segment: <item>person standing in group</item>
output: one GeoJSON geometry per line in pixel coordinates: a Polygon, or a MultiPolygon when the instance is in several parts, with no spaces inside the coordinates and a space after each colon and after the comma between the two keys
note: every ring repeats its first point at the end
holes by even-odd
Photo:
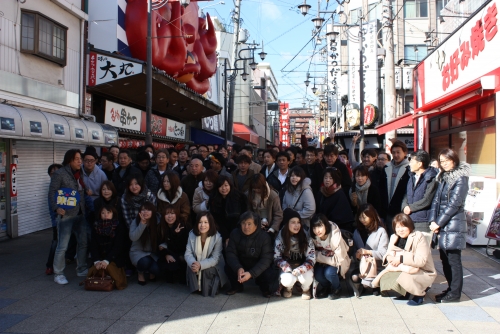
{"type": "Polygon", "coordinates": [[[291,147],[286,148],[285,152],[287,152],[290,157],[289,168],[291,169],[296,166],[297,166],[297,164],[295,160],[296,158],[296,154],[297,152],[295,147],[291,146],[291,147]]]}
{"type": "Polygon", "coordinates": [[[437,188],[438,184],[435,179],[438,173],[436,169],[429,166],[430,160],[429,154],[425,150],[420,150],[410,153],[411,159],[409,165],[411,173],[407,186],[407,191],[402,203],[402,211],[411,217],[415,225],[415,230],[423,232],[428,232],[429,214],[433,198],[437,188]]]}
{"type": "Polygon", "coordinates": [[[348,196],[349,190],[352,184],[351,176],[350,175],[348,169],[345,164],[341,162],[338,158],[339,153],[338,148],[334,145],[327,145],[324,150],[323,160],[321,163],[324,169],[329,167],[333,167],[337,169],[341,173],[342,179],[341,185],[345,194],[348,196]]]}
{"type": "Polygon", "coordinates": [[[96,163],[98,158],[95,148],[92,146],[88,146],[82,156],[83,160],[83,177],[86,188],[87,195],[91,197],[92,201],[99,197],[99,190],[103,182],[108,180],[105,173],[100,169],[96,167],[96,163]]]}
{"type": "Polygon", "coordinates": [[[361,162],[357,162],[355,155],[355,149],[357,141],[362,137],[358,134],[352,137],[351,146],[349,150],[349,163],[353,169],[360,165],[364,165],[368,168],[370,172],[376,168],[377,158],[377,153],[376,149],[372,148],[368,148],[361,151],[361,162]]]}
{"type": "Polygon", "coordinates": [[[386,209],[386,220],[389,234],[392,234],[392,225],[388,223],[392,221],[393,217],[397,214],[401,212],[401,207],[403,199],[406,193],[408,181],[410,179],[409,170],[409,162],[406,156],[408,152],[407,146],[402,141],[396,140],[392,143],[391,152],[393,157],[392,161],[386,165],[384,171],[381,175],[379,186],[380,193],[382,197],[382,204],[386,209]]]}
{"type": "Polygon", "coordinates": [[[208,207],[218,227],[218,231],[226,243],[232,230],[238,227],[238,222],[242,214],[247,211],[247,196],[236,189],[232,183],[232,181],[229,177],[223,176],[219,176],[209,199],[209,203],[208,207]]]}
{"type": "Polygon", "coordinates": [[[273,172],[278,168],[275,162],[276,158],[276,152],[273,150],[264,150],[263,153],[263,160],[264,162],[261,169],[260,173],[265,177],[266,181],[273,172]]]}
{"type": "Polygon", "coordinates": [[[438,185],[432,204],[429,219],[430,223],[430,229],[435,233],[439,235],[439,247],[440,257],[443,267],[443,271],[449,287],[436,296],[436,301],[441,303],[458,302],[461,296],[463,284],[463,270],[461,258],[461,251],[466,248],[466,239],[467,231],[466,216],[464,211],[465,201],[469,190],[468,179],[471,169],[470,165],[460,161],[457,153],[451,149],[448,148],[441,151],[438,156],[439,166],[441,171],[436,178],[438,185]]]}
{"type": "MultiPolygon", "coordinates": [[[[53,232],[53,236],[48,258],[46,265],[46,272],[45,270],[46,275],[53,275],[53,267],[54,257],[57,246],[57,239],[58,241],[57,234],[58,234],[57,229],[57,212],[50,210],[50,203],[51,201],[49,196],[48,200],[49,210],[53,232]]],[[[51,179],[55,172],[63,167],[61,164],[53,164],[48,167],[48,174],[51,179]]]]}
{"type": "Polygon", "coordinates": [[[201,158],[203,166],[205,169],[206,170],[210,169],[210,164],[211,162],[209,158],[208,159],[209,153],[208,146],[202,144],[198,146],[198,153],[201,155],[202,159],[201,158]]]}
{"type": "Polygon", "coordinates": [[[351,204],[355,211],[364,204],[369,203],[375,208],[381,217],[385,213],[380,196],[380,192],[376,184],[372,183],[370,179],[370,173],[369,168],[364,165],[359,165],[353,170],[354,176],[354,181],[352,186],[349,192],[349,197],[351,204]]]}
{"type": "Polygon", "coordinates": [[[282,202],[282,209],[284,210],[290,208],[298,212],[304,225],[306,230],[309,230],[309,221],[316,210],[316,204],[313,192],[310,186],[311,180],[305,177],[305,172],[299,165],[290,170],[290,179],[285,192],[282,202]]]}
{"type": "Polygon", "coordinates": [[[238,167],[232,174],[233,183],[235,188],[246,195],[248,195],[248,190],[250,186],[251,179],[255,173],[250,168],[252,161],[247,155],[241,154],[236,158],[236,162],[238,167]]]}
{"type": "MultiPolygon", "coordinates": [[[[167,167],[168,170],[173,170],[178,164],[178,158],[179,152],[178,150],[174,148],[171,148],[166,151],[169,153],[169,157],[167,167]]],[[[158,151],[157,154],[158,156],[158,151]]]]}
{"type": "Polygon", "coordinates": [[[215,171],[219,175],[231,176],[231,175],[227,170],[225,166],[226,164],[226,160],[222,155],[222,154],[215,152],[214,152],[209,155],[210,163],[210,169],[215,171]]]}
{"type": "Polygon", "coordinates": [[[76,149],[66,151],[63,162],[63,167],[53,174],[50,184],[48,194],[50,211],[55,212],[58,216],[57,220],[58,242],[54,257],[53,270],[54,268],[54,282],[62,285],[69,284],[64,274],[65,264],[65,255],[72,232],[76,234],[78,244],[77,249],[77,276],[85,277],[88,273],[86,260],[87,258],[87,225],[85,219],[85,185],[81,171],[82,159],[80,150],[76,149]],[[56,199],[58,191],[63,188],[70,189],[78,194],[80,199],[73,208],[64,209],[59,206],[56,199]]]}
{"type": "MultiPolygon", "coordinates": [[[[121,200],[118,196],[116,189],[111,181],[103,181],[99,190],[99,197],[96,198],[93,203],[94,211],[95,213],[100,212],[100,209],[105,206],[112,207],[116,208],[118,216],[117,215],[118,219],[121,219],[121,200]]],[[[99,218],[98,215],[94,215],[92,222],[99,218]]]]}
{"type": "Polygon", "coordinates": [[[307,300],[311,298],[310,289],[314,279],[314,266],[316,261],[316,257],[314,243],[308,236],[304,229],[304,225],[301,221],[300,215],[292,209],[288,208],[284,210],[284,226],[278,234],[275,242],[274,255],[274,263],[281,269],[280,282],[284,288],[283,297],[288,298],[292,297],[292,290],[296,282],[299,281],[302,289],[302,299],[307,300]]]}
{"type": "Polygon", "coordinates": [[[181,180],[187,175],[187,170],[186,170],[189,164],[188,155],[188,153],[186,149],[183,149],[179,150],[178,155],[177,166],[174,166],[173,169],[176,173],[177,172],[181,180]]]}
{"type": "Polygon", "coordinates": [[[311,187],[314,194],[317,194],[319,190],[322,183],[323,167],[316,161],[317,155],[317,151],[315,147],[309,146],[303,150],[305,163],[300,166],[304,171],[306,176],[311,180],[311,187]]]}
{"type": "Polygon", "coordinates": [[[335,168],[326,168],[323,173],[323,184],[316,196],[316,213],[325,215],[328,219],[338,225],[342,229],[352,232],[354,219],[352,211],[347,197],[343,191],[341,191],[342,185],[341,187],[342,178],[341,173],[335,168]]]}
{"type": "Polygon", "coordinates": [[[107,153],[102,153],[100,160],[101,164],[100,167],[106,176],[108,180],[112,181],[113,174],[115,169],[115,166],[113,162],[113,155],[109,152],[105,152],[107,153]]]}
{"type": "Polygon", "coordinates": [[[257,154],[257,163],[261,166],[263,166],[264,162],[264,149],[258,149],[257,154]]]}
{"type": "Polygon", "coordinates": [[[136,159],[135,166],[142,174],[142,175],[144,179],[152,166],[150,153],[146,151],[141,151],[137,154],[136,159]]]}
{"type": "Polygon", "coordinates": [[[119,155],[120,149],[118,146],[114,145],[112,145],[111,147],[110,145],[109,152],[112,154],[113,158],[113,163],[115,168],[118,168],[119,166],[118,159],[119,161],[119,155]]]}
{"type": "Polygon", "coordinates": [[[278,168],[268,176],[267,181],[270,186],[278,192],[281,201],[283,200],[284,192],[285,194],[285,189],[289,182],[289,168],[290,158],[287,152],[279,152],[276,156],[276,163],[278,168]]]}
{"type": "Polygon", "coordinates": [[[348,253],[348,247],[342,237],[341,229],[334,223],[329,221],[325,215],[321,214],[316,214],[311,219],[311,236],[315,247],[316,261],[314,268],[314,274],[315,280],[321,284],[322,288],[321,293],[316,293],[316,297],[319,298],[326,296],[331,300],[340,298],[340,291],[341,289],[339,276],[344,278],[350,266],[350,259],[348,253]]]}
{"type": "Polygon", "coordinates": [[[256,174],[260,172],[261,168],[261,165],[258,164],[253,161],[253,148],[250,146],[243,146],[238,152],[237,150],[238,155],[245,155],[249,157],[251,161],[249,168],[256,174]]]}
{"type": "Polygon", "coordinates": [[[236,171],[237,166],[232,158],[230,154],[230,150],[225,146],[220,146],[217,151],[223,156],[226,161],[225,167],[227,172],[231,174],[235,169],[236,171]]]}
{"type": "Polygon", "coordinates": [[[273,234],[279,232],[283,217],[279,196],[274,190],[270,188],[262,174],[254,174],[251,179],[248,196],[249,204],[249,210],[259,215],[261,219],[261,228],[273,234]]]}
{"type": "Polygon", "coordinates": [[[273,292],[278,291],[278,278],[279,272],[273,264],[273,247],[272,240],[265,231],[260,228],[260,218],[257,214],[247,211],[242,214],[239,223],[239,228],[234,229],[229,236],[226,252],[226,262],[225,271],[230,283],[230,288],[227,292],[227,295],[234,295],[235,293],[242,292],[244,288],[243,283],[253,278],[265,298],[271,297],[273,292]]]}
{"type": "Polygon", "coordinates": [[[129,177],[137,177],[140,175],[142,179],[141,171],[132,165],[132,160],[130,151],[126,150],[121,150],[118,156],[119,166],[115,170],[113,176],[112,181],[117,191],[119,198],[123,195],[127,188],[126,181],[129,177]]]}
{"type": "Polygon", "coordinates": [[[203,296],[208,296],[215,297],[219,289],[227,283],[228,279],[224,271],[225,263],[222,255],[223,249],[223,241],[221,236],[217,231],[215,221],[210,213],[198,213],[193,229],[189,233],[184,255],[187,266],[186,273],[186,279],[190,293],[197,291],[203,296]]]}
{"type": "Polygon", "coordinates": [[[198,186],[199,182],[203,180],[204,175],[203,170],[203,164],[201,160],[197,158],[193,158],[190,162],[189,170],[189,174],[182,179],[181,184],[183,190],[188,197],[190,203],[192,203],[195,190],[198,186]]]}
{"type": "Polygon", "coordinates": [[[145,180],[146,184],[148,188],[153,194],[157,194],[162,185],[162,180],[161,182],[162,177],[166,171],[171,170],[169,167],[169,151],[161,149],[157,151],[156,156],[156,165],[151,168],[146,175],[145,180]]]}
{"type": "Polygon", "coordinates": [[[216,183],[219,176],[214,170],[210,170],[205,173],[203,181],[201,181],[195,191],[193,198],[192,208],[195,214],[205,213],[209,212],[208,205],[209,198],[211,193],[214,189],[216,183]]]}
{"type": "Polygon", "coordinates": [[[161,179],[162,183],[162,187],[158,191],[156,195],[158,211],[162,216],[166,206],[172,205],[178,212],[179,218],[185,222],[190,223],[191,206],[187,194],[183,190],[181,186],[181,182],[177,174],[172,171],[168,171],[163,174],[161,179]]]}

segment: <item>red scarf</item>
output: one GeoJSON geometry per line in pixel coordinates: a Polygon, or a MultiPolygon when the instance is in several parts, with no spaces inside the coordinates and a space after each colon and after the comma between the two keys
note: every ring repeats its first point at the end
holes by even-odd
{"type": "Polygon", "coordinates": [[[77,169],[79,170],[73,171],[73,175],[75,178],[80,184],[83,189],[85,189],[85,186],[83,178],[81,176],[81,169],[77,169]]]}

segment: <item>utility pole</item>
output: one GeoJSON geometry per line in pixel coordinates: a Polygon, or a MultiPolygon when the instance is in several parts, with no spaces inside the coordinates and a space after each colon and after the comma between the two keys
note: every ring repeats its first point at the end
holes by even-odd
{"type": "Polygon", "coordinates": [[[152,16],[152,0],[148,0],[147,3],[148,18],[147,21],[147,49],[146,82],[146,128],[145,145],[152,145],[151,123],[152,113],[152,42],[151,38],[152,32],[152,16]]]}
{"type": "MultiPolygon", "coordinates": [[[[394,47],[393,22],[391,0],[382,0],[383,9],[382,13],[383,35],[383,46],[385,50],[385,76],[384,80],[385,84],[384,91],[384,96],[385,100],[384,111],[385,116],[384,123],[396,118],[396,100],[395,77],[394,47]]],[[[391,147],[390,139],[396,138],[396,131],[394,130],[386,133],[386,147],[391,147]]]]}
{"type": "Polygon", "coordinates": [[[364,89],[364,69],[363,52],[364,48],[363,44],[364,40],[363,31],[363,10],[364,9],[360,8],[359,21],[359,81],[360,85],[359,86],[360,92],[359,96],[360,96],[359,106],[360,110],[360,133],[359,156],[360,156],[359,161],[362,161],[361,153],[364,149],[364,89]]]}
{"type": "Polygon", "coordinates": [[[241,0],[235,0],[235,12],[233,17],[234,21],[234,38],[234,45],[232,58],[233,66],[233,72],[230,76],[230,86],[229,93],[228,110],[226,124],[226,146],[228,141],[232,141],[233,133],[234,111],[234,102],[235,88],[237,75],[237,71],[236,60],[238,57],[238,52],[240,20],[240,8],[241,0]]]}

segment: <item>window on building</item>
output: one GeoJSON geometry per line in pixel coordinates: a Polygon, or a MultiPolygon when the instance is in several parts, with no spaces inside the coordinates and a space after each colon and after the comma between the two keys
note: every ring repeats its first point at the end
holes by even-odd
{"type": "Polygon", "coordinates": [[[406,1],[404,5],[404,17],[407,18],[415,18],[428,17],[428,4],[427,0],[406,0],[406,1]]]}
{"type": "Polygon", "coordinates": [[[404,50],[404,58],[407,60],[415,60],[415,62],[419,62],[424,59],[427,55],[427,46],[425,45],[405,45],[404,50]]]}
{"type": "Polygon", "coordinates": [[[350,11],[350,22],[351,24],[355,24],[358,23],[360,8],[356,8],[356,9],[350,11]]]}
{"type": "Polygon", "coordinates": [[[379,19],[383,16],[381,16],[382,7],[382,3],[378,2],[367,5],[369,6],[368,7],[368,21],[372,21],[378,19],[379,19]]]}
{"type": "Polygon", "coordinates": [[[67,28],[37,12],[25,11],[23,9],[21,16],[21,52],[33,54],[54,62],[62,66],[66,65],[67,28]]]}

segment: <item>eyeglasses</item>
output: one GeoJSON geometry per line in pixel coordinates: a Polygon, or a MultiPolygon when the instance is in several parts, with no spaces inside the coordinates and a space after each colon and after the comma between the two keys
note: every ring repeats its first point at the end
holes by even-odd
{"type": "Polygon", "coordinates": [[[93,163],[97,161],[94,159],[86,159],[82,161],[84,161],[84,163],[93,163]]]}
{"type": "Polygon", "coordinates": [[[439,160],[440,164],[446,164],[452,161],[450,160],[440,160],[440,162],[439,160]]]}

